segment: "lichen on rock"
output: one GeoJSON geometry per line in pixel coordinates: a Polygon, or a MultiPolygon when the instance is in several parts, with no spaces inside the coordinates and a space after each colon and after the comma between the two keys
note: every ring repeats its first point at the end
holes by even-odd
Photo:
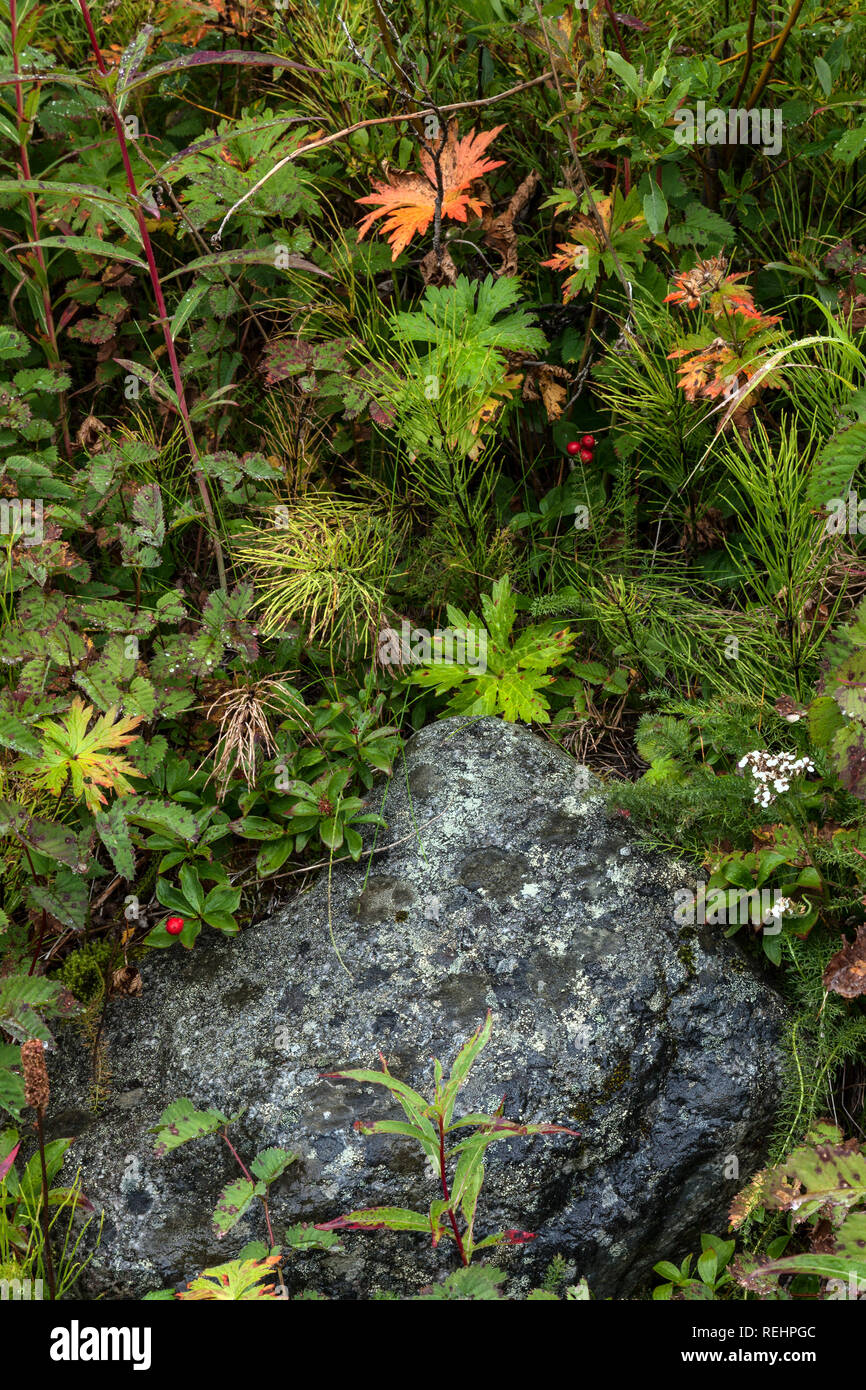
{"type": "MultiPolygon", "coordinates": [[[[775,992],[732,943],[708,930],[683,943],[673,918],[674,890],[689,881],[681,864],[639,852],[627,822],[607,814],[599,786],[556,747],[519,727],[489,718],[443,720],[424,729],[407,746],[406,773],[393,776],[385,800],[389,848],[358,864],[340,863],[324,881],[233,941],[199,941],[191,953],[160,954],[144,963],[142,994],[111,1005],[104,1028],[115,1089],[100,1115],[82,1128],[68,1162],[81,1168],[85,1192],[107,1212],[102,1244],[86,1275],[88,1287],[121,1297],[189,1278],[264,1233],[255,1208],[220,1245],[208,1233],[220,1186],[237,1176],[224,1145],[210,1137],[156,1160],[149,1128],[179,1095],[230,1113],[245,1106],[235,1142],[248,1152],[279,1144],[302,1156],[275,1185],[271,1207],[277,1233],[296,1221],[324,1221],[360,1205],[426,1206],[436,1195],[430,1173],[407,1139],[357,1134],[354,1121],[394,1116],[389,1099],[371,1087],[321,1077],[342,1068],[375,1066],[381,1049],[392,1073],[423,1092],[430,1087],[434,1055],[449,1061],[491,1008],[494,1034],[459,1102],[468,1111],[504,1107],[510,1118],[578,1125],[582,1136],[503,1143],[489,1153],[478,1234],[512,1226],[538,1233],[534,1243],[496,1255],[528,1287],[557,1252],[568,1258],[598,1296],[627,1297],[659,1258],[694,1246],[702,1230],[718,1228],[739,1183],[724,1176],[735,1154],[741,1183],[762,1160],[777,1093],[783,1009],[775,992]]],[[[340,1297],[367,1297],[377,1286],[408,1294],[450,1268],[451,1248],[433,1251],[422,1237],[348,1232],[343,1255],[304,1254],[289,1261],[288,1282],[340,1297]]],[[[88,1061],[70,1036],[52,1066],[54,1133],[62,1133],[88,1061]]]]}

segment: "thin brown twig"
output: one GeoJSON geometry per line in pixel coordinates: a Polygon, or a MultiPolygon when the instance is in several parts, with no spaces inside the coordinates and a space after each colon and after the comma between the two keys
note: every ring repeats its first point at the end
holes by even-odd
{"type": "Polygon", "coordinates": [[[794,0],[790,14],[747,102],[747,109],[753,109],[771,77],[775,67],[795,26],[803,5],[803,0],[794,0]]]}
{"type": "Polygon", "coordinates": [[[413,122],[424,117],[461,110],[483,108],[549,80],[555,74],[549,70],[540,76],[522,83],[493,96],[474,100],[451,103],[440,107],[431,106],[412,112],[396,113],[357,122],[326,137],[306,143],[280,160],[260,179],[229,209],[211,240],[216,247],[220,244],[226,224],[236,211],[266,183],[276,173],[287,164],[306,154],[335,143],[362,129],[405,121],[413,122]]]}
{"type": "Polygon", "coordinates": [[[737,90],[732,103],[733,107],[737,107],[746,85],[753,61],[754,55],[754,30],[757,11],[758,0],[751,0],[746,39],[746,50],[745,54],[746,60],[737,90]]]}
{"type": "MultiPolygon", "coordinates": [[[[736,61],[746,56],[747,50],[742,50],[737,53],[721,59],[716,60],[719,66],[736,61]]],[[[774,38],[769,38],[753,45],[753,52],[769,44],[774,42],[774,38]]]]}

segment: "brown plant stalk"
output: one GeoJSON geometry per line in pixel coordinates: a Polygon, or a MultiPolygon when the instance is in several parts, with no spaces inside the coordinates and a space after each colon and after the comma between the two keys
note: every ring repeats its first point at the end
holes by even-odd
{"type": "Polygon", "coordinates": [[[747,103],[747,109],[753,108],[764,90],[795,26],[803,5],[803,0],[794,0],[789,16],[778,38],[750,96],[747,103]]]}
{"type": "Polygon", "coordinates": [[[26,1104],[35,1110],[37,1137],[41,1168],[41,1186],[40,1222],[43,1239],[43,1255],[51,1302],[56,1299],[56,1284],[50,1240],[49,1193],[43,1126],[43,1116],[50,1098],[50,1088],[43,1046],[39,1039],[30,1039],[21,1045],[21,1060],[24,1082],[26,1104]]]}

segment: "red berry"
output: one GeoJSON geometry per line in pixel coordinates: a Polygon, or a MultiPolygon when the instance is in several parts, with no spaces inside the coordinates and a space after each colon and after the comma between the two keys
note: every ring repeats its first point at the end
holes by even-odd
{"type": "Polygon", "coordinates": [[[174,935],[179,935],[182,931],[186,922],[182,917],[176,916],[170,916],[166,922],[166,929],[169,934],[174,935]]]}
{"type": "Polygon", "coordinates": [[[579,451],[581,446],[579,442],[575,440],[571,440],[566,445],[566,452],[572,456],[576,455],[579,451]]]}
{"type": "Polygon", "coordinates": [[[592,462],[593,458],[593,450],[588,447],[582,447],[579,454],[581,461],[586,464],[592,462]]]}
{"type": "Polygon", "coordinates": [[[580,444],[583,448],[594,449],[596,441],[593,435],[587,434],[580,439],[580,444]]]}

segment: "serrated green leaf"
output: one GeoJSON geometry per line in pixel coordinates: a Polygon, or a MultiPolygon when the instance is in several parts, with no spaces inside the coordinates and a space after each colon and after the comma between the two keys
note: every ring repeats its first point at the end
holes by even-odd
{"type": "Polygon", "coordinates": [[[41,752],[41,745],[31,729],[20,720],[15,718],[4,711],[0,711],[0,745],[10,748],[17,752],[38,758],[41,752]]]}
{"type": "Polygon", "coordinates": [[[126,819],[146,829],[172,835],[188,843],[193,843],[198,837],[198,823],[195,815],[186,808],[174,801],[159,800],[155,798],[142,796],[126,797],[124,802],[126,819]]]}
{"type": "Polygon", "coordinates": [[[839,162],[846,164],[851,164],[860,157],[866,147],[866,123],[848,131],[841,137],[832,150],[832,157],[839,162]]]}
{"type": "Polygon", "coordinates": [[[135,874],[135,860],[133,848],[124,812],[123,801],[119,798],[105,811],[97,812],[94,817],[94,823],[100,838],[108,851],[117,872],[125,879],[132,880],[135,874]]]}
{"type": "Polygon", "coordinates": [[[245,1178],[241,1178],[225,1186],[220,1195],[213,1217],[213,1227],[217,1238],[222,1239],[236,1224],[248,1208],[254,1197],[264,1195],[266,1189],[263,1183],[254,1184],[245,1178]]]}
{"type": "Polygon", "coordinates": [[[179,1098],[170,1104],[161,1115],[158,1125],[149,1131],[156,1134],[155,1155],[160,1157],[192,1139],[212,1134],[235,1121],[239,1116],[228,1117],[217,1109],[198,1111],[188,1098],[179,1098]]]}
{"type": "Polygon", "coordinates": [[[835,700],[829,695],[822,695],[813,700],[808,709],[807,721],[811,742],[817,747],[828,747],[836,733],[844,726],[844,719],[835,700]]]}
{"type": "Polygon", "coordinates": [[[254,1176],[263,1183],[270,1184],[284,1172],[290,1165],[298,1160],[298,1155],[281,1147],[271,1147],[257,1154],[250,1165],[250,1169],[254,1176]]]}
{"type": "Polygon", "coordinates": [[[0,1063],[0,1109],[6,1109],[16,1120],[20,1118],[25,1106],[25,1093],[23,1077],[0,1063]]]}

